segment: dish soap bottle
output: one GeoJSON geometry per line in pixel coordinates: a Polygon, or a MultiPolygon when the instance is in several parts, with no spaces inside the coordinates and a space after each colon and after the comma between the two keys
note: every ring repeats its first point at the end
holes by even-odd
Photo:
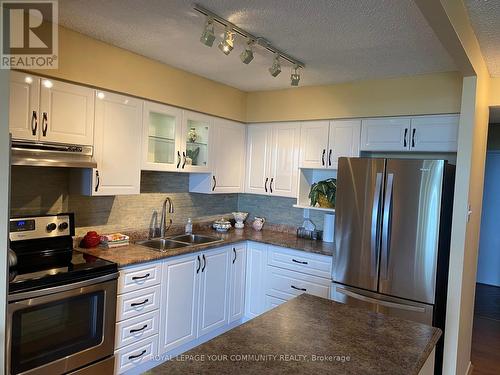
{"type": "Polygon", "coordinates": [[[192,234],[192,230],[193,226],[192,227],[192,222],[191,218],[188,218],[185,228],[185,233],[188,234],[192,234]]]}

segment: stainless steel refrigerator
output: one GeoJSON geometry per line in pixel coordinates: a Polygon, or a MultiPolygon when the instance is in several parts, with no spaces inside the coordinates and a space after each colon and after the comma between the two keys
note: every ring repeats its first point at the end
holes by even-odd
{"type": "MultiPolygon", "coordinates": [[[[451,217],[454,183],[454,167],[443,160],[380,159],[374,158],[340,158],[337,177],[337,194],[335,226],[336,251],[334,257],[332,296],[334,300],[378,312],[439,327],[444,330],[451,224],[451,217]]],[[[436,353],[436,370],[441,367],[442,339],[436,353]]]]}

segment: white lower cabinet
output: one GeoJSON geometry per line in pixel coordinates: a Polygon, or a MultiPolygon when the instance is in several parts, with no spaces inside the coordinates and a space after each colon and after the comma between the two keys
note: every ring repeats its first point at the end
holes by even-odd
{"type": "Polygon", "coordinates": [[[231,270],[229,308],[229,322],[233,322],[244,317],[245,309],[245,287],[246,265],[246,249],[245,244],[237,244],[232,246],[231,261],[231,270]]]}
{"type": "Polygon", "coordinates": [[[265,307],[266,311],[274,308],[286,302],[287,302],[287,300],[268,295],[266,295],[265,298],[265,307]]]}
{"type": "Polygon", "coordinates": [[[245,316],[248,318],[256,317],[265,311],[265,274],[267,259],[267,245],[259,243],[251,242],[247,244],[246,292],[245,301],[245,316]]]}

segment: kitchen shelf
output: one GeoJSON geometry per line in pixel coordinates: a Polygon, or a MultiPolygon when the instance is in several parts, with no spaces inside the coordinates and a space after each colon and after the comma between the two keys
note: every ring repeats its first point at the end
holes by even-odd
{"type": "Polygon", "coordinates": [[[187,142],[187,146],[205,146],[205,147],[209,145],[207,143],[193,142],[187,142]]]}
{"type": "Polygon", "coordinates": [[[152,140],[168,142],[175,142],[175,140],[171,138],[164,137],[160,136],[151,135],[147,136],[152,140]]]}
{"type": "Polygon", "coordinates": [[[306,205],[298,204],[294,204],[293,207],[295,208],[308,209],[321,211],[331,213],[335,213],[335,209],[333,208],[329,208],[317,207],[306,205]]]}

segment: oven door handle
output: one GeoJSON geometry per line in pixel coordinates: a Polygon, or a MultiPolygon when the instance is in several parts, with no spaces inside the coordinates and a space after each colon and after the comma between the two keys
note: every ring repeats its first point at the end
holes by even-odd
{"type": "Polygon", "coordinates": [[[64,285],[38,290],[16,293],[8,296],[8,302],[13,302],[30,299],[67,291],[88,286],[104,282],[110,280],[118,278],[119,274],[117,272],[112,274],[106,275],[91,279],[64,285]]]}

